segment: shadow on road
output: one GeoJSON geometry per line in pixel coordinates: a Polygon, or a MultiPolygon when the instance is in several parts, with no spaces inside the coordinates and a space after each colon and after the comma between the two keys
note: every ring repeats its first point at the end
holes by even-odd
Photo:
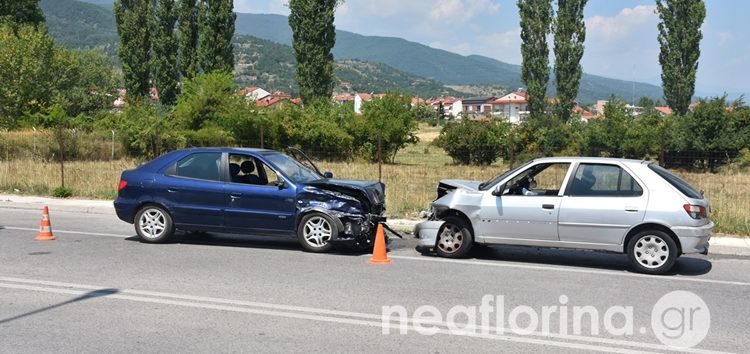
{"type": "MultiPolygon", "coordinates": [[[[626,255],[622,254],[589,251],[554,249],[513,246],[481,246],[473,251],[474,259],[492,261],[492,260],[539,264],[570,266],[623,271],[630,271],[629,262],[626,255]]],[[[689,256],[678,257],[673,269],[665,275],[679,275],[696,276],[706,274],[712,269],[712,264],[708,260],[689,256]]]]}
{"type": "MultiPolygon", "coordinates": [[[[175,234],[170,243],[179,244],[200,245],[209,246],[232,247],[282,250],[286,250],[304,252],[296,238],[280,236],[261,236],[230,234],[215,233],[193,232],[195,233],[181,233],[175,234]]],[[[332,254],[350,256],[359,256],[369,252],[353,247],[349,247],[341,245],[333,250],[332,254]]],[[[137,235],[124,239],[128,241],[140,242],[140,238],[137,235]]]]}
{"type": "Polygon", "coordinates": [[[50,310],[73,303],[81,301],[98,297],[102,297],[115,294],[119,292],[119,289],[110,288],[100,289],[89,292],[72,299],[29,312],[12,317],[4,319],[0,319],[0,325],[16,320],[50,310]]]}

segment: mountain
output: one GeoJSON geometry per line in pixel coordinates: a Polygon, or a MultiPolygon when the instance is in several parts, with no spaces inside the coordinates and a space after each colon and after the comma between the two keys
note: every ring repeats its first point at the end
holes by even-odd
{"type": "MultiPolygon", "coordinates": [[[[402,71],[436,80],[451,85],[498,85],[513,89],[524,86],[520,78],[520,66],[477,55],[464,56],[402,39],[391,37],[367,36],[337,29],[335,46],[333,50],[336,59],[356,59],[382,63],[402,71]]],[[[613,79],[595,75],[583,74],[578,97],[579,102],[591,103],[598,99],[606,99],[613,95],[629,99],[635,91],[636,97],[645,96],[660,100],[663,95],[662,89],[656,85],[613,79]]],[[[237,14],[236,32],[255,36],[283,44],[291,44],[292,33],[286,16],[267,14],[237,14]]],[[[554,85],[554,80],[550,85],[550,94],[554,85]]]]}
{"type": "MultiPolygon", "coordinates": [[[[398,87],[405,89],[412,88],[411,84],[404,86],[404,80],[414,80],[414,87],[427,90],[425,85],[432,87],[426,92],[435,92],[443,84],[458,87],[470,86],[493,87],[499,86],[512,90],[524,86],[520,78],[520,66],[477,55],[464,56],[402,39],[390,37],[366,36],[337,29],[337,40],[333,52],[337,62],[337,74],[344,76],[352,74],[351,65],[359,67],[353,71],[376,70],[381,74],[371,72],[357,77],[371,83],[364,92],[379,91],[379,88],[399,82],[398,87]],[[381,80],[381,75],[391,76],[381,80]],[[380,68],[376,63],[385,65],[380,68]]],[[[110,0],[85,0],[105,6],[94,5],[72,0],[42,0],[40,4],[47,18],[50,31],[57,40],[73,48],[100,48],[114,56],[117,40],[110,0]]],[[[662,88],[654,85],[614,79],[584,73],[582,78],[578,98],[579,102],[588,103],[614,95],[624,98],[647,96],[656,99],[662,99],[662,88]]],[[[291,44],[292,34],[286,16],[267,14],[255,14],[237,13],[236,35],[249,35],[287,46],[291,44]]],[[[270,75],[268,80],[288,91],[290,86],[279,76],[271,80],[270,75]]],[[[271,66],[267,67],[260,65],[253,70],[270,72],[278,69],[271,66]]],[[[348,77],[344,81],[357,81],[348,77]]],[[[418,94],[414,90],[408,93],[418,94]]]]}
{"type": "Polygon", "coordinates": [[[116,48],[119,40],[115,25],[114,15],[111,6],[113,1],[97,0],[103,3],[109,3],[109,7],[93,5],[88,3],[70,0],[41,0],[39,4],[44,13],[49,31],[57,41],[62,43],[71,48],[84,49],[91,49],[96,48],[101,50],[111,57],[116,60],[117,56],[116,48]]]}
{"type": "MultiPolygon", "coordinates": [[[[242,35],[236,35],[234,39],[235,49],[235,77],[237,82],[242,85],[248,85],[259,86],[271,91],[279,90],[294,94],[298,94],[298,88],[295,81],[295,73],[296,61],[291,47],[255,37],[242,35]]],[[[403,72],[392,68],[388,65],[357,60],[337,60],[334,66],[335,76],[339,80],[334,92],[378,92],[395,91],[408,93],[424,97],[433,97],[443,95],[459,96],[466,93],[448,88],[439,82],[403,72]]]]}

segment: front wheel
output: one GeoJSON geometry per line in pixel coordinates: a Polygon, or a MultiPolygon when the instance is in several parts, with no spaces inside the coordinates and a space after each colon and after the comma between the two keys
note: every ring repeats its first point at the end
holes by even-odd
{"type": "Polygon", "coordinates": [[[639,272],[649,274],[662,274],[670,270],[674,264],[678,255],[678,249],[674,240],[664,232],[656,230],[647,230],[638,233],[630,239],[627,247],[628,253],[628,257],[633,268],[639,272]]]}
{"type": "Polygon", "coordinates": [[[473,236],[467,225],[462,219],[455,217],[446,217],[443,226],[439,232],[435,250],[439,256],[450,258],[461,258],[467,256],[473,245],[473,236]]]}
{"type": "Polygon", "coordinates": [[[330,251],[333,247],[330,241],[338,236],[339,231],[330,216],[320,213],[314,212],[303,217],[297,228],[298,240],[303,248],[309,252],[321,253],[330,251]]]}
{"type": "Polygon", "coordinates": [[[168,241],[174,233],[174,227],[172,219],[169,213],[164,209],[155,205],[146,205],[137,212],[135,219],[135,229],[141,241],[147,243],[162,243],[168,241]]]}

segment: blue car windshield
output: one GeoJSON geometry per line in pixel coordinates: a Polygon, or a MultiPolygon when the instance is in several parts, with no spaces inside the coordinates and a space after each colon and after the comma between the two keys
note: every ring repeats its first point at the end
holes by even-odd
{"type": "Polygon", "coordinates": [[[296,160],[282,153],[273,153],[265,155],[265,158],[285,176],[296,183],[306,183],[324,178],[308,167],[300,163],[296,160]]]}

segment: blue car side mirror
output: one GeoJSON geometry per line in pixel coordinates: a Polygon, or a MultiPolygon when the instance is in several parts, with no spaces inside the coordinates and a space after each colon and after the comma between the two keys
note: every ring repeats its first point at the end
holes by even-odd
{"type": "Polygon", "coordinates": [[[326,171],[323,175],[324,177],[328,179],[333,178],[333,173],[329,171],[326,171]]]}

